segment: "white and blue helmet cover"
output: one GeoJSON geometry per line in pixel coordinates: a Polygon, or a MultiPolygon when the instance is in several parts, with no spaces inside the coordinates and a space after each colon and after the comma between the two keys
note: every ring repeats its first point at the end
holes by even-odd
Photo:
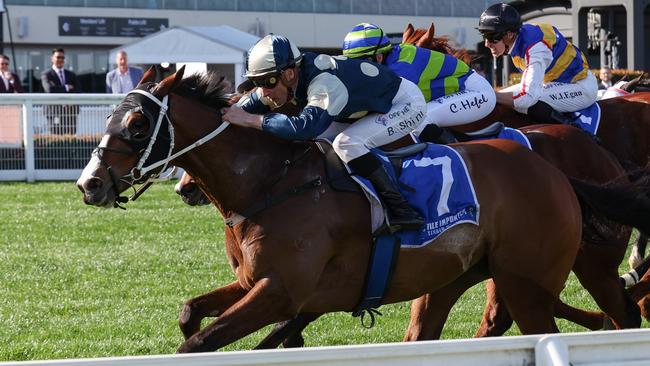
{"type": "Polygon", "coordinates": [[[299,62],[301,58],[301,52],[293,43],[283,36],[269,34],[257,42],[248,52],[246,62],[246,77],[259,77],[267,74],[276,73],[299,62]]]}

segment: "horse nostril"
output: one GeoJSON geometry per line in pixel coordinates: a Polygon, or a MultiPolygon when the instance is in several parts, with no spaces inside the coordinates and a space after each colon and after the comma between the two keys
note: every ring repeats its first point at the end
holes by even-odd
{"type": "Polygon", "coordinates": [[[180,189],[180,194],[184,195],[188,195],[194,192],[197,188],[195,184],[189,183],[185,185],[180,189]]]}
{"type": "Polygon", "coordinates": [[[100,178],[95,177],[88,179],[83,185],[83,189],[87,192],[93,192],[98,190],[102,187],[103,183],[103,182],[100,178]]]}

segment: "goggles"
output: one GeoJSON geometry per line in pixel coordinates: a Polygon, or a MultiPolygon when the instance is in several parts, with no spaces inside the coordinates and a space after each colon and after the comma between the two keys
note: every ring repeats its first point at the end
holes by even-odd
{"type": "Polygon", "coordinates": [[[256,87],[258,87],[270,89],[275,87],[278,83],[280,79],[280,75],[278,74],[269,74],[271,75],[266,75],[261,77],[251,78],[249,78],[250,82],[256,87]]]}
{"type": "Polygon", "coordinates": [[[491,43],[496,43],[502,40],[505,34],[505,32],[491,32],[489,33],[482,33],[483,39],[486,40],[491,43]]]}

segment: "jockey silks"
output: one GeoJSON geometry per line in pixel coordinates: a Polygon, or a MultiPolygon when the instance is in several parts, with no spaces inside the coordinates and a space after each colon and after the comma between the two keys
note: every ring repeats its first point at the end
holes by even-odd
{"type": "Polygon", "coordinates": [[[473,71],[462,61],[450,55],[408,44],[394,45],[386,60],[386,65],[400,76],[411,81],[417,85],[422,92],[427,102],[434,100],[443,96],[452,94],[465,89],[465,82],[467,78],[473,71]]]}
{"type": "Polygon", "coordinates": [[[548,24],[525,24],[519,29],[516,41],[512,47],[511,53],[513,64],[522,72],[526,69],[530,62],[529,57],[529,49],[540,42],[550,49],[552,53],[552,61],[546,67],[544,74],[544,83],[556,82],[571,83],[584,79],[587,75],[588,69],[588,63],[583,53],[575,46],[566,40],[559,32],[556,28],[548,24]]]}

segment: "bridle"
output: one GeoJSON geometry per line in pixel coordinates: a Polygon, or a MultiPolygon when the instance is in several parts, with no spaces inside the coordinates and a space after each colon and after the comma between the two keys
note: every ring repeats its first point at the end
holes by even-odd
{"type": "MultiPolygon", "coordinates": [[[[156,182],[170,179],[175,173],[175,166],[169,172],[165,172],[171,161],[210,140],[225,130],[231,123],[223,121],[215,130],[179,151],[173,154],[174,144],[174,128],[172,122],[167,113],[169,108],[169,99],[168,94],[161,100],[148,91],[140,89],[134,89],[126,95],[139,94],[144,96],[159,106],[158,116],[147,147],[139,153],[140,157],[138,162],[129,173],[119,178],[115,175],[111,166],[103,160],[102,152],[107,151],[123,154],[132,154],[137,151],[130,149],[115,149],[107,146],[108,137],[103,138],[99,145],[93,152],[93,156],[97,156],[101,165],[105,166],[113,183],[113,189],[116,197],[114,207],[125,208],[119,204],[135,200],[149,187],[156,182]],[[150,156],[159,134],[164,120],[167,121],[168,130],[170,141],[166,157],[147,166],[144,165],[150,156]],[[129,187],[134,189],[134,194],[129,197],[120,196],[117,186],[119,182],[126,183],[129,187]],[[136,191],[135,184],[143,184],[136,191]],[[160,170],[154,172],[155,168],[160,170]]],[[[139,110],[146,112],[144,105],[138,105],[139,110]]],[[[146,116],[154,114],[142,113],[146,116]]]]}

